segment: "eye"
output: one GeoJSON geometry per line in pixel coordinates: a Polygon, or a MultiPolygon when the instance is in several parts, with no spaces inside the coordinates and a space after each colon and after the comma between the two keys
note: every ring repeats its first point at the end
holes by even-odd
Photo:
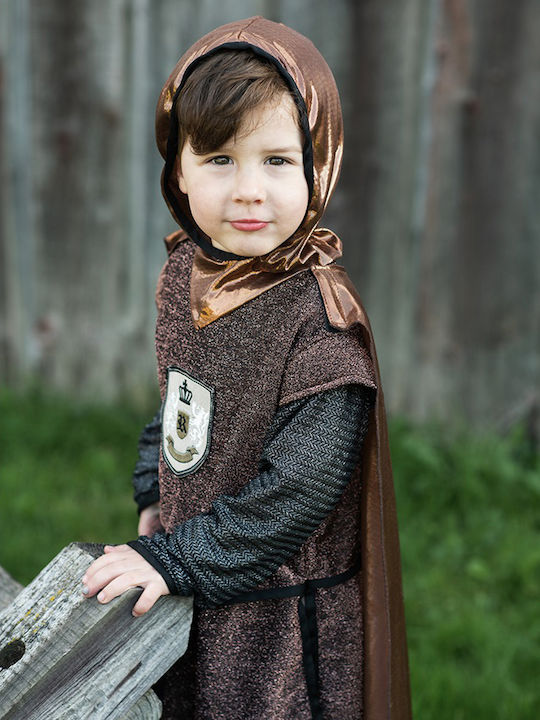
{"type": "Polygon", "coordinates": [[[227,156],[215,156],[209,160],[209,163],[220,166],[228,165],[231,159],[227,156]]]}
{"type": "Polygon", "coordinates": [[[281,157],[275,156],[268,158],[267,162],[271,165],[277,166],[281,166],[289,163],[290,162],[286,159],[281,157]]]}

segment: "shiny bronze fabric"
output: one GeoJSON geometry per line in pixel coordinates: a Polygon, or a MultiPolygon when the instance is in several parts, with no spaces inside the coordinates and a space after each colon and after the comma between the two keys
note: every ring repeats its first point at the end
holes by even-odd
{"type": "MultiPolygon", "coordinates": [[[[247,258],[236,261],[221,261],[210,256],[199,247],[196,251],[191,279],[191,308],[195,327],[200,328],[297,273],[302,272],[317,263],[326,264],[341,256],[341,243],[338,237],[328,231],[329,235],[325,248],[319,248],[310,242],[305,244],[301,263],[297,257],[287,270],[267,272],[262,270],[262,258],[247,258]]],[[[187,235],[184,230],[172,232],[165,240],[169,254],[187,235]]]]}
{"type": "MultiPolygon", "coordinates": [[[[293,82],[303,101],[310,133],[314,175],[307,182],[314,187],[303,223],[288,241],[264,256],[239,260],[218,260],[199,249],[195,257],[192,280],[192,309],[195,325],[202,327],[280,282],[315,263],[326,265],[341,255],[341,242],[330,230],[316,227],[330,198],[340,173],[343,148],[343,128],[339,96],[331,70],[311,41],[286,26],[257,17],[222,26],[209,33],[192,46],[176,65],[161,93],[156,112],[156,133],[159,150],[166,160],[174,97],[190,65],[211,51],[232,43],[259,49],[272,58],[293,82]]],[[[162,186],[167,204],[178,223],[186,229],[194,224],[186,196],[178,189],[176,167],[166,165],[162,175],[162,186]]]]}
{"type": "Polygon", "coordinates": [[[162,177],[163,195],[174,217],[183,229],[166,238],[169,252],[189,235],[198,245],[194,256],[191,277],[191,309],[195,328],[202,328],[293,275],[310,269],[317,280],[330,323],[341,330],[360,323],[376,369],[378,389],[375,417],[364,445],[363,469],[365,490],[362,503],[365,625],[364,716],[370,720],[407,720],[411,715],[407,654],[396,512],[384,406],[374,342],[368,319],[355,289],[343,268],[333,262],[341,255],[341,240],[331,231],[317,226],[332,194],[340,172],[343,148],[342,118],[339,97],[333,76],[322,56],[308,39],[288,27],[258,16],[219,27],[196,42],[178,62],[162,90],[156,112],[156,131],[158,147],[166,162],[162,177]],[[252,258],[221,259],[204,251],[204,243],[209,241],[195,225],[186,196],[178,189],[176,167],[178,149],[175,145],[173,104],[183,81],[195,63],[210,52],[225,47],[252,48],[272,59],[304,102],[304,121],[309,129],[309,144],[304,153],[304,165],[312,174],[307,180],[312,191],[304,222],[290,239],[266,255],[252,258]]]}

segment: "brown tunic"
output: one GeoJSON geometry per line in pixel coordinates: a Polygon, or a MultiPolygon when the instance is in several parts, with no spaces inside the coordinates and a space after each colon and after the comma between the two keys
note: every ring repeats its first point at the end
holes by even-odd
{"type": "MultiPolygon", "coordinates": [[[[178,244],[164,268],[158,292],[159,313],[156,338],[161,392],[165,397],[168,367],[176,367],[215,391],[210,448],[204,462],[192,474],[177,476],[160,457],[160,491],[163,525],[168,531],[194,515],[208,511],[217,495],[237,493],[258,471],[258,463],[268,427],[279,405],[343,384],[356,383],[375,388],[372,366],[358,327],[338,332],[329,326],[318,284],[311,271],[297,274],[200,330],[194,328],[189,302],[190,272],[195,245],[190,239],[178,244]]],[[[213,610],[199,609],[196,613],[188,652],[162,683],[167,717],[222,718],[227,720],[311,718],[302,663],[302,648],[296,598],[257,601],[213,610]]],[[[325,717],[357,719],[362,716],[362,572],[337,587],[318,589],[316,599],[319,640],[321,700],[325,717]]],[[[295,556],[274,574],[263,587],[287,586],[343,572],[353,566],[360,554],[361,470],[359,465],[339,504],[295,556]]]]}

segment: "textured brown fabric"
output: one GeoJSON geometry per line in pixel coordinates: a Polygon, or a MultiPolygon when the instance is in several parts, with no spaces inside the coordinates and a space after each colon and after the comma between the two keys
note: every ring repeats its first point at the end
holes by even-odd
{"type": "MultiPolygon", "coordinates": [[[[210,450],[203,464],[192,474],[178,477],[160,458],[160,490],[163,526],[168,530],[192,516],[209,510],[213,500],[223,493],[236,494],[257,472],[266,432],[279,405],[339,385],[355,383],[375,389],[372,365],[359,328],[338,332],[328,325],[318,285],[311,271],[298,274],[201,329],[194,328],[189,302],[189,278],[196,245],[189,239],[177,245],[163,271],[157,298],[159,310],[156,341],[161,392],[166,395],[167,369],[174,365],[214,389],[215,402],[210,450]]],[[[230,720],[310,718],[303,668],[296,598],[233,605],[215,610],[199,609],[195,616],[189,653],[171,670],[162,684],[167,717],[226,718],[230,720]]],[[[362,716],[362,572],[344,584],[317,592],[321,666],[321,693],[325,717],[355,720],[362,716]]],[[[359,464],[339,504],[293,558],[276,571],[263,587],[285,586],[345,571],[354,564],[360,552],[361,468],[359,464]]],[[[324,464],[324,447],[319,452],[324,464]]]]}
{"type": "MultiPolygon", "coordinates": [[[[156,123],[158,146],[166,158],[173,97],[193,62],[226,43],[246,43],[269,54],[288,73],[305,103],[313,151],[313,191],[305,221],[291,239],[264,257],[217,261],[180,231],[168,236],[170,259],[161,278],[158,296],[161,309],[157,335],[160,381],[164,392],[166,367],[178,364],[217,389],[211,451],[202,468],[180,484],[162,461],[161,471],[163,522],[168,527],[208,508],[216,492],[235,492],[256,470],[256,464],[272,413],[278,405],[340,383],[355,382],[379,387],[374,417],[364,447],[362,490],[359,470],[340,504],[290,564],[280,569],[269,585],[296,583],[307,577],[336,573],[347,568],[361,548],[365,570],[344,585],[318,592],[318,610],[321,616],[321,673],[323,706],[335,708],[329,717],[358,719],[362,714],[370,720],[407,720],[411,713],[397,522],[383,398],[372,332],[362,304],[344,269],[333,263],[341,254],[341,242],[331,231],[317,227],[338,178],[342,153],[342,131],[339,99],[330,70],[310,41],[287,27],[256,17],[219,27],[197,42],[180,60],[163,89],[157,108],[156,123]],[[350,636],[336,621],[336,608],[343,606],[357,631],[350,636]],[[333,649],[341,643],[348,648],[349,665],[346,669],[333,649]],[[355,639],[363,627],[365,648],[355,639]],[[253,357],[265,360],[254,368],[253,357]],[[328,622],[328,635],[322,632],[323,622],[328,622]]],[[[169,688],[181,676],[188,710],[188,687],[197,709],[193,718],[309,718],[300,664],[297,618],[293,600],[279,600],[261,607],[235,606],[197,615],[189,654],[162,684],[169,688]],[[244,672],[249,654],[265,653],[253,659],[254,674],[244,672]],[[278,675],[265,676],[266,667],[279,667],[278,675]],[[192,677],[192,660],[198,670],[192,677]]],[[[163,193],[175,219],[187,230],[193,226],[186,197],[177,189],[175,167],[165,168],[162,178],[163,193]]]]}

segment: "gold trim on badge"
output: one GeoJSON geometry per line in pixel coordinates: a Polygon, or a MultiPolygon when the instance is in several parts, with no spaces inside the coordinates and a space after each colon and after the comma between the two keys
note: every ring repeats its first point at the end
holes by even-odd
{"type": "Polygon", "coordinates": [[[173,458],[179,462],[186,463],[192,460],[194,455],[199,454],[196,448],[192,446],[188,448],[185,452],[181,453],[176,450],[174,446],[174,442],[171,436],[169,434],[167,437],[168,448],[167,448],[173,458]]]}

